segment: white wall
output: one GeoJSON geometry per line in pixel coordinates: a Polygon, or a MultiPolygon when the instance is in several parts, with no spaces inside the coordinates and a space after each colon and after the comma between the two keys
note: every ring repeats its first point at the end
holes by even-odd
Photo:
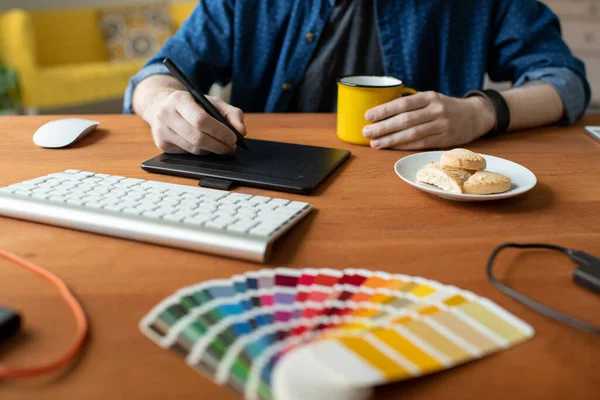
{"type": "Polygon", "coordinates": [[[183,0],[0,0],[0,11],[15,8],[30,9],[28,10],[37,9],[68,8],[94,6],[112,6],[122,4],[145,3],[168,2],[166,3],[172,2],[185,1],[183,0]]]}

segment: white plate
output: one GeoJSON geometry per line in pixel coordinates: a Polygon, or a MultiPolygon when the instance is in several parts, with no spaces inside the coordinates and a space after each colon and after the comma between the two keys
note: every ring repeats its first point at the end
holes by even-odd
{"type": "Polygon", "coordinates": [[[409,184],[419,189],[439,196],[440,197],[452,200],[473,202],[478,201],[486,201],[504,199],[520,195],[530,190],[536,185],[537,181],[536,176],[528,169],[514,162],[497,157],[481,154],[486,159],[487,165],[486,170],[499,173],[511,178],[512,184],[510,190],[504,193],[487,195],[465,194],[457,194],[446,192],[434,186],[416,181],[416,175],[419,169],[430,162],[439,162],[440,158],[443,153],[442,151],[433,151],[410,155],[397,161],[394,168],[398,176],[409,184]]]}

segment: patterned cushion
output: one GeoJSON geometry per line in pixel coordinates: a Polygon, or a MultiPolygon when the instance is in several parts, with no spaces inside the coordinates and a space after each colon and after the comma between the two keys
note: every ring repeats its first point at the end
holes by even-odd
{"type": "Polygon", "coordinates": [[[123,61],[135,59],[147,59],[156,53],[162,46],[166,40],[173,32],[168,4],[150,4],[146,5],[136,5],[101,11],[99,21],[103,34],[105,46],[108,52],[110,61],[123,61]]]}

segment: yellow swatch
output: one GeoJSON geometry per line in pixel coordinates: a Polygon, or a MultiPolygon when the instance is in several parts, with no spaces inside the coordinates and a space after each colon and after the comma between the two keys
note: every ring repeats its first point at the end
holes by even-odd
{"type": "Polygon", "coordinates": [[[418,297],[425,297],[433,293],[435,293],[435,289],[429,286],[425,285],[420,285],[411,290],[411,293],[418,297]]]}
{"type": "Polygon", "coordinates": [[[469,360],[472,358],[468,352],[451,341],[437,331],[421,321],[408,321],[403,324],[403,327],[444,354],[456,364],[469,360]]]}
{"type": "Polygon", "coordinates": [[[491,312],[479,303],[469,302],[457,307],[471,317],[476,320],[509,342],[514,342],[523,339],[526,335],[509,323],[491,312]]]}
{"type": "Polygon", "coordinates": [[[401,379],[402,378],[409,378],[410,374],[391,359],[375,348],[372,345],[362,338],[358,337],[342,337],[337,339],[341,344],[345,346],[359,357],[376,369],[380,371],[383,376],[385,376],[388,381],[401,379]]]}
{"type": "Polygon", "coordinates": [[[460,295],[455,295],[443,301],[448,306],[457,306],[467,302],[467,299],[464,297],[460,295]]]}
{"type": "Polygon", "coordinates": [[[404,337],[399,333],[391,329],[379,329],[371,332],[375,337],[416,365],[423,373],[430,373],[442,369],[443,367],[440,363],[404,337]]]}

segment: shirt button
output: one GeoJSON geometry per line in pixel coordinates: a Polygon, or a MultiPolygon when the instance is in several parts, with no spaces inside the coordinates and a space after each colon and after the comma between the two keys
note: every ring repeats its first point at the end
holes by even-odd
{"type": "Polygon", "coordinates": [[[306,41],[310,43],[312,43],[315,39],[315,34],[311,32],[308,32],[305,36],[306,41]]]}
{"type": "Polygon", "coordinates": [[[284,91],[288,91],[292,89],[292,84],[289,82],[285,82],[284,84],[283,82],[282,88],[284,91]]]}

